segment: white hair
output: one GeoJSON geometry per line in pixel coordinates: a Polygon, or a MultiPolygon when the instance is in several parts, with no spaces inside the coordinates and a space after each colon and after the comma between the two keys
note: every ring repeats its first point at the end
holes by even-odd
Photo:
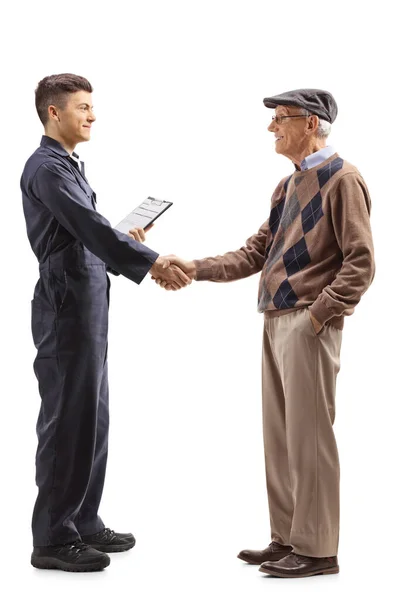
{"type": "MultiPolygon", "coordinates": [[[[319,121],[318,127],[316,132],[316,136],[319,138],[327,138],[329,135],[331,131],[331,125],[329,122],[318,117],[319,121]]],[[[313,114],[311,113],[305,109],[301,109],[301,113],[299,113],[306,116],[310,116],[313,114]]]]}

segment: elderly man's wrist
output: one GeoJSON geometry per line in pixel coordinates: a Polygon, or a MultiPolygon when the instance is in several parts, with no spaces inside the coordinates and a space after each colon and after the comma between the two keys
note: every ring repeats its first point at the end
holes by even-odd
{"type": "Polygon", "coordinates": [[[206,259],[201,260],[197,259],[193,261],[195,269],[195,279],[198,281],[203,281],[207,280],[212,279],[213,275],[212,271],[212,267],[210,267],[208,261],[204,260],[206,259]]]}
{"type": "Polygon", "coordinates": [[[321,299],[317,299],[313,304],[309,306],[309,311],[310,309],[311,314],[318,323],[322,326],[324,326],[328,320],[332,317],[332,311],[325,305],[321,299]]]}

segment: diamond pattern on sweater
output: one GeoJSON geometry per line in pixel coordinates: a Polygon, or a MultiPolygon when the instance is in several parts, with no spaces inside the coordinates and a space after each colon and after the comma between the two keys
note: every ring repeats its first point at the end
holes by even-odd
{"type": "Polygon", "coordinates": [[[269,219],[269,227],[273,238],[278,230],[285,204],[286,198],[286,194],[289,183],[292,176],[289,176],[285,182],[283,186],[285,194],[278,204],[271,209],[269,219]]]}
{"type": "Polygon", "coordinates": [[[271,210],[269,220],[269,225],[272,235],[275,236],[276,232],[278,229],[282,214],[285,202],[285,197],[271,210]]]}
{"type": "Polygon", "coordinates": [[[344,161],[339,156],[337,158],[320,169],[317,170],[317,174],[320,188],[322,188],[336,172],[340,170],[343,166],[344,161]]]}
{"type": "Polygon", "coordinates": [[[286,251],[283,255],[283,259],[288,277],[299,271],[312,261],[307,249],[306,239],[303,237],[293,246],[286,251]]]}
{"type": "Polygon", "coordinates": [[[272,249],[269,254],[266,264],[266,267],[265,267],[267,271],[277,262],[282,255],[282,251],[284,244],[284,237],[282,236],[274,245],[272,249]]]}
{"type": "Polygon", "coordinates": [[[295,293],[288,280],[288,278],[282,282],[277,291],[273,299],[273,303],[277,309],[283,309],[290,308],[294,307],[298,299],[295,293]]]}
{"type": "Polygon", "coordinates": [[[324,214],[322,208],[322,199],[321,194],[319,191],[305,207],[301,212],[303,230],[305,234],[315,227],[316,223],[321,219],[324,214]]]}
{"type": "Polygon", "coordinates": [[[288,177],[285,182],[283,188],[284,186],[285,194],[287,193],[287,189],[290,181],[292,177],[292,175],[288,177]]]}
{"type": "Polygon", "coordinates": [[[307,234],[312,231],[323,216],[321,188],[343,167],[344,163],[343,159],[337,158],[309,175],[305,173],[294,178],[294,185],[290,197],[287,197],[288,187],[293,176],[288,177],[283,185],[284,195],[271,211],[269,221],[272,239],[265,254],[266,262],[263,270],[258,310],[264,311],[271,302],[278,309],[290,308],[294,307],[298,299],[288,279],[299,272],[312,262],[307,243],[307,234]],[[283,281],[277,290],[278,283],[274,278],[270,279],[269,271],[275,272],[274,265],[278,264],[281,259],[288,278],[283,281]],[[284,253],[286,241],[286,247],[297,239],[293,237],[292,225],[299,220],[303,231],[303,236],[284,253]],[[304,197],[312,198],[304,207],[304,197]],[[287,242],[290,236],[291,241],[287,242]]]}
{"type": "Polygon", "coordinates": [[[290,199],[286,201],[283,211],[281,219],[281,224],[284,231],[286,231],[290,225],[296,218],[299,214],[301,209],[300,210],[300,205],[295,191],[290,198],[290,199]]]}
{"type": "Polygon", "coordinates": [[[258,301],[258,305],[267,306],[270,302],[272,298],[272,297],[270,293],[266,287],[263,287],[261,291],[261,295],[258,301]]]}

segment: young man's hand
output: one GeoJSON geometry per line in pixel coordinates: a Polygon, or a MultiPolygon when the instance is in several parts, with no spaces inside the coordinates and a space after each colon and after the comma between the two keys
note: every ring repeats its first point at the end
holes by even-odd
{"type": "Polygon", "coordinates": [[[144,242],[146,238],[146,233],[152,229],[154,225],[152,223],[151,225],[145,228],[146,229],[140,228],[134,228],[128,231],[130,232],[127,234],[138,242],[144,242]]]}

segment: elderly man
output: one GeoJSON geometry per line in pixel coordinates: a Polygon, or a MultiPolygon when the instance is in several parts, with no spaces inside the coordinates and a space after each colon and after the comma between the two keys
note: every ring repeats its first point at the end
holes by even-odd
{"type": "MultiPolygon", "coordinates": [[[[295,172],[281,180],[273,194],[269,218],[241,249],[223,255],[188,262],[177,258],[171,259],[194,279],[221,282],[237,280],[261,272],[257,309],[264,314],[263,365],[263,421],[266,471],[272,543],[263,551],[243,550],[238,557],[251,564],[261,564],[260,571],[282,577],[298,577],[339,572],[337,557],[339,529],[339,461],[334,432],[336,378],[340,365],[340,352],[344,317],[351,314],[374,278],[374,257],[369,215],[371,203],[366,184],[357,169],[339,156],[325,141],[337,114],[337,105],[330,92],[314,89],[301,89],[264,99],[265,106],[276,110],[268,129],[274,134],[276,151],[294,162],[295,172]]],[[[158,280],[168,290],[173,286],[158,280]]]]}

